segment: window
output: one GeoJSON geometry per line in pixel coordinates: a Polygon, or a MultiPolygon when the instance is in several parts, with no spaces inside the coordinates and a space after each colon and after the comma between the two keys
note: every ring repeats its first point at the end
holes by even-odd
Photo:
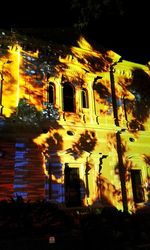
{"type": "Polygon", "coordinates": [[[82,108],[88,108],[88,99],[87,90],[86,89],[82,89],[81,92],[81,102],[82,108]]]}
{"type": "Polygon", "coordinates": [[[72,87],[70,83],[64,83],[63,88],[63,110],[67,112],[75,112],[74,96],[75,92],[74,94],[74,90],[73,85],[72,87]]]}
{"type": "Polygon", "coordinates": [[[55,97],[54,99],[55,93],[55,88],[53,83],[51,82],[50,81],[48,88],[48,103],[50,103],[54,104],[54,102],[55,100],[54,101],[55,97]]]}
{"type": "Polygon", "coordinates": [[[131,170],[131,176],[132,186],[133,194],[134,202],[139,203],[144,202],[144,191],[142,185],[142,181],[141,170],[131,170]]]}

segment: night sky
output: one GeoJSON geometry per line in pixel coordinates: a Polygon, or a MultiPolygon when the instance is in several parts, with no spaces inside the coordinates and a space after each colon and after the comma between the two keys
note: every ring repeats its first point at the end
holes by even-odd
{"type": "Polygon", "coordinates": [[[121,16],[118,15],[112,12],[111,14],[106,11],[98,20],[92,20],[92,16],[88,27],[81,30],[76,31],[73,27],[74,22],[76,22],[79,16],[78,11],[72,11],[70,8],[70,0],[58,1],[58,0],[47,2],[49,1],[34,2],[36,3],[27,0],[26,2],[20,2],[20,4],[4,2],[0,17],[0,29],[6,29],[10,30],[12,29],[26,34],[27,33],[49,40],[59,41],[62,43],[68,43],[73,44],[75,39],[77,39],[80,33],[84,35],[87,40],[91,42],[98,42],[103,48],[110,49],[121,55],[123,59],[139,63],[146,64],[150,61],[150,37],[149,33],[150,29],[148,1],[144,0],[140,1],[130,0],[125,0],[125,13],[121,16]]]}

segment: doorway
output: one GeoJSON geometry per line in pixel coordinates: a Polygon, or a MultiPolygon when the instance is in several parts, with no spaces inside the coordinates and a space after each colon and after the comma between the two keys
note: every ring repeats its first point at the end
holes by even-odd
{"type": "Polygon", "coordinates": [[[65,168],[65,202],[67,207],[74,207],[81,206],[81,200],[80,183],[79,172],[79,168],[71,168],[67,165],[65,168]]]}

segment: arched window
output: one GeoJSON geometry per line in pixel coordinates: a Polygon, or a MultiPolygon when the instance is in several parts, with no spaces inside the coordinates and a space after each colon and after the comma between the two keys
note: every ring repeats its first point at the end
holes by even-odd
{"type": "Polygon", "coordinates": [[[51,82],[50,81],[48,88],[48,103],[54,104],[55,100],[55,88],[53,83],[51,82]]]}
{"type": "Polygon", "coordinates": [[[74,97],[74,89],[72,85],[71,84],[66,82],[66,83],[63,84],[63,110],[67,112],[75,112],[75,108],[74,97]]]}
{"type": "Polygon", "coordinates": [[[82,108],[88,108],[89,107],[88,102],[88,94],[86,89],[82,89],[81,92],[81,102],[82,108]]]}

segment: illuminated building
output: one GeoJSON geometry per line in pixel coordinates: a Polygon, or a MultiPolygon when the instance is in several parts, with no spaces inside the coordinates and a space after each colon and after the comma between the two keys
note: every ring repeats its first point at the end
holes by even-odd
{"type": "Polygon", "coordinates": [[[103,206],[114,206],[118,209],[131,212],[149,203],[150,132],[150,103],[149,99],[150,85],[149,66],[123,60],[121,56],[112,51],[101,52],[90,45],[84,38],[80,36],[77,47],[54,49],[51,44],[36,50],[34,45],[29,47],[25,46],[23,42],[14,42],[9,40],[6,47],[1,46],[0,55],[1,79],[1,98],[0,137],[0,200],[7,199],[11,197],[21,196],[26,200],[34,201],[40,199],[46,199],[52,202],[57,202],[68,207],[92,206],[96,207],[103,206]],[[8,66],[7,60],[12,61],[8,66]]]}

